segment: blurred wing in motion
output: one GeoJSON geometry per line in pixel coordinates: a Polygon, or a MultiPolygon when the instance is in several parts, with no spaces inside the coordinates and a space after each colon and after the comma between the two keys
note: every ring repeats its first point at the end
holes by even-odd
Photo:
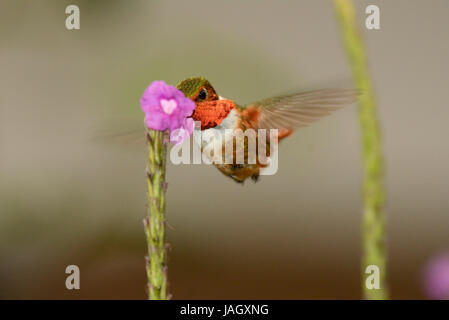
{"type": "Polygon", "coordinates": [[[145,145],[145,130],[143,126],[141,129],[125,130],[114,132],[111,130],[106,130],[96,131],[93,135],[94,139],[100,141],[108,143],[128,145],[145,145]]]}
{"type": "Polygon", "coordinates": [[[245,108],[244,113],[248,115],[247,121],[255,128],[266,129],[277,129],[292,133],[293,129],[306,126],[315,121],[343,107],[351,104],[355,102],[359,91],[351,89],[325,89],[301,93],[274,97],[262,100],[249,105],[245,108]],[[252,124],[251,119],[256,120],[252,124]],[[254,116],[256,112],[257,117],[254,116]]]}

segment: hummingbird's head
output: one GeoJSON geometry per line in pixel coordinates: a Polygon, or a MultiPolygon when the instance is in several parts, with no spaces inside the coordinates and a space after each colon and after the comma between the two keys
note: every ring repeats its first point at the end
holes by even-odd
{"type": "Polygon", "coordinates": [[[193,120],[201,122],[201,130],[213,128],[221,124],[221,123],[235,106],[233,101],[223,99],[219,97],[210,83],[205,79],[201,77],[191,77],[193,78],[188,78],[182,81],[177,85],[177,89],[181,90],[185,96],[189,98],[195,102],[196,107],[192,115],[193,120]]]}
{"type": "Polygon", "coordinates": [[[196,103],[207,101],[213,101],[219,98],[211,84],[205,78],[201,77],[192,77],[184,80],[179,83],[176,87],[184,93],[184,95],[192,100],[196,103]]]}

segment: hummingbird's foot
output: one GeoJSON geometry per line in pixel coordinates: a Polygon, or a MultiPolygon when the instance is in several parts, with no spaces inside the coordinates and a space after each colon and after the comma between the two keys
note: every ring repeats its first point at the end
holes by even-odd
{"type": "Polygon", "coordinates": [[[259,175],[254,175],[252,176],[251,177],[251,178],[254,182],[255,183],[259,181],[259,175]]]}

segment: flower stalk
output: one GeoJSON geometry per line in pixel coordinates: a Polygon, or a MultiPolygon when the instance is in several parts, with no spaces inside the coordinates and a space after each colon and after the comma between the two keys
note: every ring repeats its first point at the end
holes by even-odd
{"type": "Polygon", "coordinates": [[[167,258],[165,238],[165,196],[167,185],[165,180],[167,147],[169,141],[179,144],[190,137],[194,128],[194,122],[191,116],[196,106],[192,100],[186,97],[182,91],[157,79],[151,83],[145,90],[140,100],[141,108],[145,115],[145,121],[148,150],[147,173],[147,187],[148,215],[144,220],[144,224],[148,250],[148,256],[146,263],[146,269],[148,281],[148,292],[150,300],[165,300],[169,298],[167,292],[167,258]]]}
{"type": "Polygon", "coordinates": [[[384,204],[385,200],[384,181],[384,166],[382,154],[380,128],[377,114],[375,98],[367,65],[367,58],[363,42],[358,29],[358,25],[352,0],[334,0],[335,9],[342,34],[344,45],[351,67],[356,87],[360,89],[361,93],[358,98],[359,121],[362,135],[362,153],[364,172],[363,192],[364,210],[362,225],[362,241],[363,245],[362,270],[362,290],[365,299],[388,299],[388,293],[386,279],[386,264],[387,256],[385,242],[386,237],[384,204]],[[379,290],[366,285],[366,281],[369,274],[365,273],[366,268],[371,265],[379,267],[379,290]]]}
{"type": "Polygon", "coordinates": [[[144,225],[148,250],[148,256],[146,263],[146,270],[148,281],[148,292],[150,300],[167,300],[167,258],[165,238],[165,196],[167,185],[165,179],[167,146],[168,138],[167,131],[158,131],[147,128],[148,161],[147,164],[147,182],[148,192],[147,196],[148,202],[148,215],[144,220],[144,225]]]}

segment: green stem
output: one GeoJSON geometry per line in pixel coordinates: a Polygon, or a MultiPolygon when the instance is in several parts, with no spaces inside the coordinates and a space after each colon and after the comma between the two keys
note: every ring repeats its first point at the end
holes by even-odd
{"type": "Polygon", "coordinates": [[[148,291],[150,300],[167,300],[167,259],[165,239],[165,196],[167,185],[165,181],[166,159],[167,148],[166,144],[167,136],[166,132],[155,131],[148,128],[147,133],[148,154],[147,173],[148,197],[148,215],[144,220],[144,224],[148,250],[148,257],[146,263],[146,270],[148,281],[148,291]]]}
{"type": "Polygon", "coordinates": [[[388,299],[388,291],[386,281],[386,273],[385,222],[384,203],[385,199],[384,182],[384,167],[382,154],[379,123],[377,114],[375,98],[367,65],[367,58],[363,42],[359,32],[354,7],[351,0],[334,0],[335,7],[344,42],[345,49],[349,59],[356,87],[362,91],[358,98],[359,112],[359,119],[362,137],[362,154],[364,170],[363,196],[364,200],[364,212],[362,226],[363,249],[362,268],[362,288],[365,299],[388,299]],[[379,269],[380,283],[380,289],[369,289],[366,285],[366,278],[371,275],[365,273],[366,267],[370,265],[376,265],[379,269]]]}

